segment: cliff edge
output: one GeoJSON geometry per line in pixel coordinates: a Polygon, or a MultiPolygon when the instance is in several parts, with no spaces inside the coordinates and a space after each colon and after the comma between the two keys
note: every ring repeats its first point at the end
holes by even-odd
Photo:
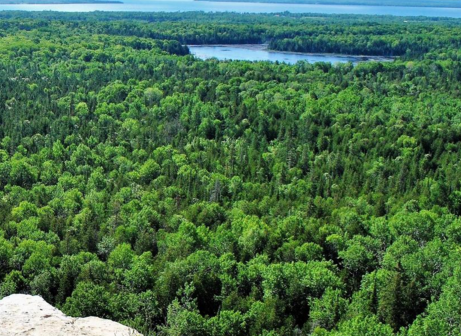
{"type": "Polygon", "coordinates": [[[131,328],[109,320],[94,317],[80,318],[75,318],[69,317],[43,300],[41,297],[28,295],[14,294],[0,300],[0,336],[97,336],[143,336],[131,328]]]}

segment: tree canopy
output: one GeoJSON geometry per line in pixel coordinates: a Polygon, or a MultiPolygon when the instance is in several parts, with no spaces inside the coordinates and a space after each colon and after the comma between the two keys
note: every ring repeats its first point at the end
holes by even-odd
{"type": "Polygon", "coordinates": [[[404,23],[388,17],[273,15],[181,13],[31,13],[1,12],[0,17],[0,285],[0,297],[19,292],[39,295],[72,316],[100,315],[134,327],[146,335],[171,336],[405,335],[454,335],[460,330],[461,165],[461,104],[460,23],[449,18],[404,23]],[[274,48],[291,49],[292,40],[304,50],[373,53],[400,55],[395,61],[337,64],[300,62],[294,65],[265,62],[199,60],[190,55],[186,43],[256,43],[269,41],[274,48]]]}

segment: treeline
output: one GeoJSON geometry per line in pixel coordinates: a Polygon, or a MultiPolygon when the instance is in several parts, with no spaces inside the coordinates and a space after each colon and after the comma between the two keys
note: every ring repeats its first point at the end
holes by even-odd
{"type": "Polygon", "coordinates": [[[376,6],[421,7],[436,7],[457,8],[461,8],[461,1],[457,0],[406,0],[402,1],[394,0],[257,0],[259,1],[253,0],[195,0],[198,1],[223,2],[247,2],[252,3],[256,2],[271,3],[278,3],[301,4],[324,5],[358,6],[376,6]]]}
{"type": "Polygon", "coordinates": [[[353,55],[403,56],[409,59],[423,55],[429,51],[442,48],[447,45],[458,49],[461,45],[461,38],[451,36],[445,37],[437,35],[431,35],[424,38],[419,35],[402,35],[398,34],[392,35],[368,35],[359,33],[354,35],[334,35],[329,32],[317,35],[299,36],[292,38],[273,39],[269,44],[269,48],[275,50],[296,52],[319,53],[335,53],[353,55]]]}
{"type": "MultiPolygon", "coordinates": [[[[337,53],[354,55],[401,56],[410,59],[421,58],[428,52],[443,49],[455,49],[461,47],[461,26],[459,21],[450,19],[397,18],[365,16],[359,19],[355,16],[335,15],[322,15],[315,17],[311,15],[282,13],[274,15],[252,15],[189,13],[179,14],[157,13],[141,13],[129,14],[134,20],[121,20],[120,14],[114,13],[73,14],[59,13],[44,13],[39,20],[30,20],[38,15],[31,13],[18,13],[14,15],[5,11],[0,16],[7,18],[1,23],[5,29],[49,31],[55,29],[60,29],[60,24],[70,30],[84,30],[94,34],[100,34],[175,41],[183,45],[192,44],[249,44],[268,43],[270,48],[282,51],[324,53],[337,53]]],[[[165,48],[170,53],[185,54],[177,44],[165,48]]]]}
{"type": "MultiPolygon", "coordinates": [[[[0,110],[0,297],[19,292],[40,295],[72,316],[100,316],[125,323],[150,336],[220,336],[363,335],[384,336],[455,335],[460,329],[461,259],[461,196],[460,49],[448,47],[430,51],[416,60],[332,65],[328,63],[286,65],[269,63],[201,61],[193,57],[168,54],[168,42],[176,46],[171,53],[186,53],[178,40],[165,42],[116,29],[120,27],[147,27],[148,23],[127,20],[101,23],[64,16],[62,20],[34,19],[0,20],[0,110]]],[[[455,36],[458,28],[443,24],[435,27],[455,36]]],[[[165,22],[173,30],[181,23],[165,22]]]]}

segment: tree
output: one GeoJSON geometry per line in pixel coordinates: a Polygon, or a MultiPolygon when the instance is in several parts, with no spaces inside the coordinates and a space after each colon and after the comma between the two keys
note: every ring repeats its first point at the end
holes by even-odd
{"type": "Polygon", "coordinates": [[[328,288],[321,298],[314,298],[312,302],[311,309],[309,316],[309,321],[311,330],[315,331],[316,329],[321,328],[328,330],[334,329],[341,319],[346,310],[347,304],[347,300],[342,297],[343,296],[340,290],[335,290],[328,288]]]}
{"type": "Polygon", "coordinates": [[[96,316],[110,318],[109,305],[110,294],[103,287],[87,282],[80,282],[70,297],[67,298],[65,303],[63,306],[63,312],[71,316],[79,317],[92,316],[96,316]]]}
{"type": "Polygon", "coordinates": [[[388,336],[393,335],[392,328],[389,326],[381,323],[377,320],[375,316],[369,316],[367,317],[357,317],[351,320],[341,323],[337,331],[331,333],[332,335],[343,336],[363,335],[366,336],[388,336]]]}

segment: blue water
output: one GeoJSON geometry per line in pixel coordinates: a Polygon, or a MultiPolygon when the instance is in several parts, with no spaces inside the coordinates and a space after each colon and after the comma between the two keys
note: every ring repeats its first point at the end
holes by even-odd
{"type": "Polygon", "coordinates": [[[190,52],[197,57],[201,59],[206,59],[215,58],[219,60],[236,60],[259,61],[277,61],[290,64],[294,64],[299,61],[306,61],[311,63],[318,62],[343,63],[350,62],[357,63],[363,61],[368,61],[373,59],[380,60],[389,60],[378,57],[363,57],[353,56],[309,54],[293,53],[288,53],[273,51],[268,51],[257,45],[241,45],[237,46],[189,46],[190,52]]]}
{"type": "Polygon", "coordinates": [[[123,0],[124,4],[67,4],[29,5],[25,4],[21,5],[0,5],[0,10],[16,10],[39,11],[45,10],[75,12],[102,11],[127,11],[160,12],[196,11],[213,12],[227,12],[225,11],[244,13],[270,13],[288,11],[294,13],[349,14],[391,15],[402,16],[415,16],[446,17],[461,18],[461,9],[441,8],[375,6],[355,6],[321,5],[281,4],[255,3],[204,2],[189,0],[123,0]]]}

